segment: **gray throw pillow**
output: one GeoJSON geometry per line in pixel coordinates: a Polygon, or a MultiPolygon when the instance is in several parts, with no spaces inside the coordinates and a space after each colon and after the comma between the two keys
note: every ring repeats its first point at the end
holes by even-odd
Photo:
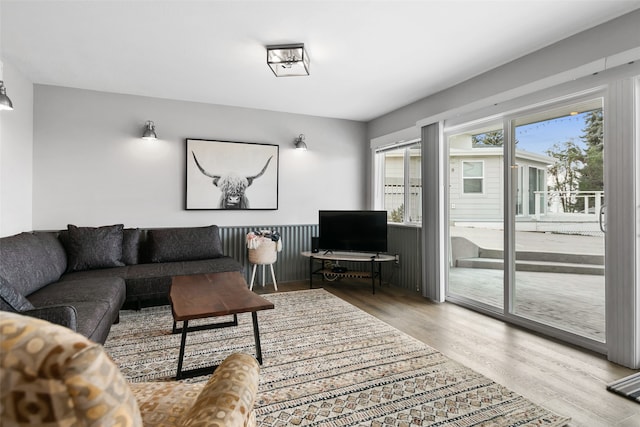
{"type": "Polygon", "coordinates": [[[223,253],[219,230],[216,225],[205,227],[192,227],[150,230],[147,234],[147,240],[150,257],[151,262],[161,262],[184,261],[217,258],[222,257],[223,253]]]}
{"type": "Polygon", "coordinates": [[[142,239],[142,231],[137,228],[133,229],[124,229],[123,232],[122,262],[127,265],[134,265],[140,263],[140,250],[142,239]]]}
{"type": "Polygon", "coordinates": [[[1,276],[0,277],[0,310],[18,312],[34,309],[34,306],[1,276]]]}
{"type": "Polygon", "coordinates": [[[123,224],[100,227],[79,227],[69,224],[67,230],[66,237],[63,241],[66,245],[68,261],[68,272],[123,266],[125,264],[121,261],[123,253],[123,224]]]}

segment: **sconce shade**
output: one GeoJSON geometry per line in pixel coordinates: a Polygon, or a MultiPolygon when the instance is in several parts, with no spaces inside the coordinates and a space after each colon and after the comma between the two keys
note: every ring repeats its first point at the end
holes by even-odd
{"type": "Polygon", "coordinates": [[[267,51],[267,62],[276,77],[297,76],[305,76],[309,75],[310,59],[302,43],[297,44],[277,45],[271,45],[266,47],[267,51]]]}
{"type": "Polygon", "coordinates": [[[307,146],[305,142],[305,136],[302,134],[300,134],[296,139],[295,137],[294,145],[295,143],[296,150],[306,151],[307,150],[307,146]]]}
{"type": "Polygon", "coordinates": [[[4,83],[1,79],[0,82],[0,110],[13,110],[13,107],[12,102],[10,99],[6,94],[6,86],[5,88],[4,83]]]}
{"type": "Polygon", "coordinates": [[[145,128],[142,137],[142,139],[149,140],[156,140],[157,136],[155,130],[155,126],[153,122],[154,121],[147,121],[145,125],[145,128]]]}

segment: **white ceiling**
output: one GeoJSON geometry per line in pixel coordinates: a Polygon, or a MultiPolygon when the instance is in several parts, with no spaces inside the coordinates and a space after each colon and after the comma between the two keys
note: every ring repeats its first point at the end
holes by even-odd
{"type": "Polygon", "coordinates": [[[639,8],[640,1],[523,1],[362,1],[177,1],[121,1],[109,0],[59,1],[1,0],[1,56],[35,83],[322,116],[367,121],[584,30],[639,8]],[[265,44],[304,42],[311,59],[311,77],[276,78],[266,64],[265,44]]]}

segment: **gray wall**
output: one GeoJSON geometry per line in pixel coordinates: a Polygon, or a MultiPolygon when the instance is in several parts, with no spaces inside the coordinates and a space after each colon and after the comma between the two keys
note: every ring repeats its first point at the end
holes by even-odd
{"type": "Polygon", "coordinates": [[[267,111],[107,93],[43,85],[34,85],[33,210],[33,229],[61,229],[70,223],[89,226],[123,223],[127,226],[156,227],[201,225],[304,224],[316,223],[318,209],[361,209],[365,207],[366,128],[365,123],[267,111]],[[241,211],[188,211],[184,209],[185,186],[186,138],[193,138],[274,144],[279,145],[279,210],[241,211]],[[159,140],[146,142],[140,138],[145,120],[155,121],[159,140]],[[301,152],[294,150],[293,140],[300,132],[305,134],[309,151],[301,152]]]}
{"type": "MultiPolygon", "coordinates": [[[[553,85],[563,83],[599,71],[604,58],[609,56],[609,63],[604,66],[611,67],[627,62],[624,56],[618,57],[614,55],[640,48],[640,9],[608,22],[580,33],[494,69],[462,83],[382,116],[368,123],[368,133],[369,139],[377,138],[415,126],[417,122],[428,119],[426,124],[446,118],[451,118],[460,113],[472,111],[534,92],[553,85]]],[[[415,130],[413,137],[420,136],[419,130],[415,130]]]]}
{"type": "Polygon", "coordinates": [[[3,76],[8,95],[14,106],[14,111],[0,111],[0,237],[14,234],[31,228],[32,220],[32,168],[33,146],[33,84],[22,76],[12,65],[4,61],[3,76]]]}
{"type": "MultiPolygon", "coordinates": [[[[640,139],[634,129],[634,117],[637,121],[638,63],[640,56],[640,9],[571,37],[376,119],[368,124],[368,135],[372,149],[395,141],[420,136],[420,127],[446,120],[446,127],[503,112],[597,87],[605,87],[610,105],[606,106],[607,116],[608,153],[605,165],[607,198],[606,293],[607,353],[609,360],[636,369],[640,366],[640,329],[637,323],[640,312],[640,286],[637,230],[640,217],[637,186],[640,139]]],[[[425,212],[422,237],[423,243],[422,264],[425,274],[424,290],[444,290],[443,262],[435,262],[425,245],[440,240],[433,250],[435,254],[448,253],[442,250],[445,236],[439,236],[439,226],[445,226],[446,221],[439,221],[425,212]],[[436,229],[435,240],[428,232],[436,229]]],[[[425,196],[423,201],[437,200],[424,206],[444,214],[438,207],[446,204],[436,197],[449,184],[431,185],[438,180],[429,179],[427,171],[432,171],[437,178],[440,169],[439,156],[428,155],[426,148],[435,146],[424,139],[423,154],[436,162],[423,163],[424,193],[435,193],[436,199],[425,196]]],[[[575,343],[589,347],[585,340],[569,338],[575,343]]]]}

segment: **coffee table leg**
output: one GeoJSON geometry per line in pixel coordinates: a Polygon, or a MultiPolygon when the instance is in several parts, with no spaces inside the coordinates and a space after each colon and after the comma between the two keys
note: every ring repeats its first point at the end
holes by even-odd
{"type": "Polygon", "coordinates": [[[257,316],[257,312],[253,311],[255,312],[252,312],[252,316],[254,335],[256,350],[256,358],[260,365],[263,363],[261,347],[260,340],[258,322],[257,316]]]}
{"type": "Polygon", "coordinates": [[[181,344],[180,346],[178,364],[176,378],[178,380],[182,379],[182,367],[184,356],[188,326],[188,322],[186,319],[183,323],[181,340],[181,344]]]}

